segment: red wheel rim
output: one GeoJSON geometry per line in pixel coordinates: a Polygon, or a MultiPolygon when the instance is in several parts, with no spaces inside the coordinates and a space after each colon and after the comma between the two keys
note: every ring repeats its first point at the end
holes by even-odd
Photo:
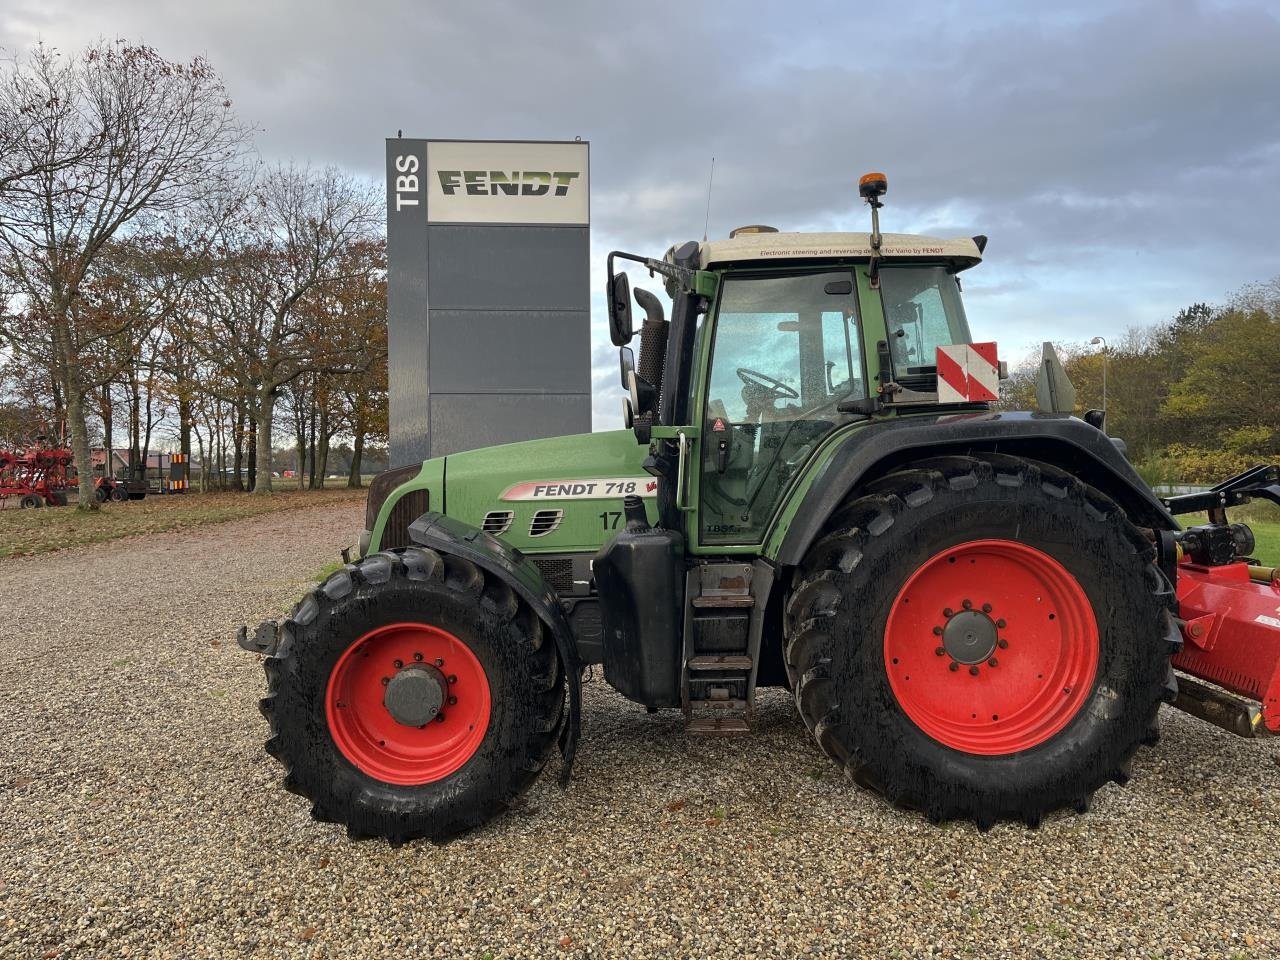
{"type": "Polygon", "coordinates": [[[894,600],[887,621],[884,642],[885,665],[893,695],[908,717],[926,734],[948,747],[971,754],[1004,755],[1032,748],[1057,734],[1077,715],[1090,695],[1099,659],[1099,634],[1091,603],[1077,580],[1057,561],[1040,550],[1010,540],[981,540],[960,544],[937,553],[912,574],[894,600]]]}
{"type": "Polygon", "coordinates": [[[490,717],[491,697],[485,670],[469,647],[448,631],[420,623],[397,623],[378,628],[361,636],[344,651],[330,674],[326,695],[326,718],[332,739],[345,758],[367,775],[391,784],[416,785],[438,781],[457,771],[474,755],[486,733],[490,717]],[[408,684],[440,692],[440,712],[422,724],[410,724],[396,718],[387,702],[387,690],[393,680],[402,689],[408,684]]]}

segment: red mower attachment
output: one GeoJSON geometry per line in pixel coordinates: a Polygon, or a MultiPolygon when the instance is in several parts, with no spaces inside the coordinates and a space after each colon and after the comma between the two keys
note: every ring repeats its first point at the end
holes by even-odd
{"type": "Polygon", "coordinates": [[[1205,492],[1167,499],[1165,504],[1173,514],[1208,511],[1210,523],[1176,533],[1172,547],[1183,649],[1171,660],[1177,670],[1216,685],[1234,696],[1181,677],[1175,706],[1244,737],[1280,733],[1280,573],[1275,566],[1264,566],[1251,556],[1256,543],[1247,525],[1227,522],[1226,509],[1259,497],[1280,504],[1280,468],[1260,465],[1205,492]]]}

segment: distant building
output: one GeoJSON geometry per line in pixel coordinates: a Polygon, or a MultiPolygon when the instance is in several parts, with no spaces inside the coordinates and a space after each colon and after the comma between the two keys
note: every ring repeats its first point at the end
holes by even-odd
{"type": "MultiPolygon", "coordinates": [[[[131,451],[127,449],[112,448],[110,452],[111,456],[111,468],[108,475],[119,478],[126,478],[132,475],[131,464],[132,460],[131,451]]],[[[150,451],[146,458],[146,468],[148,476],[156,476],[157,472],[168,471],[172,454],[165,452],[150,451]]],[[[99,446],[91,451],[91,463],[95,474],[102,471],[107,459],[107,450],[99,446]]]]}

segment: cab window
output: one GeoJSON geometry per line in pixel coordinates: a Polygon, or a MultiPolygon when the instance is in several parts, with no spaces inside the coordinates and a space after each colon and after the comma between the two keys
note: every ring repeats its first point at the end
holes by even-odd
{"type": "Polygon", "coordinates": [[[935,372],[936,348],[942,345],[972,342],[955,274],[942,266],[884,266],[879,273],[884,314],[895,373],[914,374],[935,372]]]}

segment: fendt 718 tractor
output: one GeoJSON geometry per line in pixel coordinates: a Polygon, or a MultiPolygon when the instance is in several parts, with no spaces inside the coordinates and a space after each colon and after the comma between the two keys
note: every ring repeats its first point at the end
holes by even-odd
{"type": "Polygon", "coordinates": [[[1253,535],[1225,511],[1256,496],[1280,503],[1280,470],[1264,465],[1202,493],[1161,500],[1142,482],[1097,411],[1071,416],[1072,390],[1050,349],[1040,376],[1040,413],[994,410],[1001,367],[993,343],[972,343],[959,276],[979,263],[987,238],[940,239],[879,233],[884,176],[872,173],[859,186],[872,212],[871,233],[806,234],[742,227],[725,240],[677,245],[659,259],[611,253],[607,289],[611,337],[620,350],[626,429],[477,449],[386,472],[371,484],[359,556],[310,592],[285,619],[241,632],[241,646],[266,654],[268,751],[286,767],[285,788],[309,798],[315,818],[345,824],[351,835],[444,840],[493,818],[533,781],[559,745],[566,784],[579,738],[581,674],[594,664],[621,695],[651,709],[681,709],[688,734],[749,734],[759,688],[785,686],[818,747],[855,782],[937,821],[968,818],[984,829],[1003,818],[1035,825],[1057,808],[1085,810],[1095,789],[1126,778],[1135,749],[1155,741],[1162,700],[1246,736],[1280,731],[1280,591],[1275,572],[1252,558],[1253,535]],[[659,276],[672,305],[638,288],[640,356],[634,363],[630,284],[620,260],[659,276]],[[1206,510],[1208,523],[1182,530],[1174,516],[1206,510]]]}

